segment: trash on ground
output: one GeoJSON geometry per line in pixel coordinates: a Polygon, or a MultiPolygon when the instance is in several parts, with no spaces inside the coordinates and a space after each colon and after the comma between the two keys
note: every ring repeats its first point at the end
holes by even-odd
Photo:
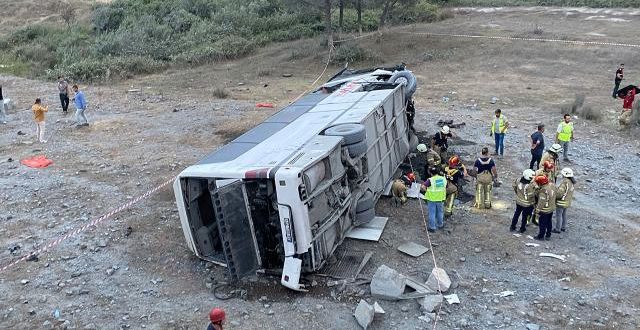
{"type": "Polygon", "coordinates": [[[410,198],[414,198],[419,199],[417,198],[422,198],[423,195],[420,192],[420,186],[422,186],[418,183],[413,182],[411,185],[411,186],[407,191],[407,197],[410,198]]]}
{"type": "Polygon", "coordinates": [[[378,303],[379,302],[374,302],[374,306],[373,304],[374,309],[374,313],[377,314],[385,314],[385,312],[382,308],[378,303]]]}
{"type": "Polygon", "coordinates": [[[549,253],[543,252],[538,255],[541,257],[549,257],[557,259],[563,261],[563,262],[566,261],[566,256],[562,255],[559,255],[551,253],[549,253]]]}
{"type": "Polygon", "coordinates": [[[569,277],[566,277],[558,279],[558,281],[562,281],[560,282],[564,281],[569,282],[571,281],[571,278],[569,277]]]}
{"type": "Polygon", "coordinates": [[[430,288],[408,277],[385,265],[381,265],[376,271],[371,281],[370,288],[372,296],[387,300],[413,299],[422,297],[434,293],[430,288]],[[411,293],[405,293],[405,291],[409,291],[411,293]]]}
{"type": "Polygon", "coordinates": [[[49,166],[49,165],[53,164],[53,161],[47,158],[43,155],[38,155],[40,156],[37,156],[26,158],[20,161],[20,163],[26,166],[33,168],[44,168],[49,166]]]}
{"type": "Polygon", "coordinates": [[[526,246],[531,247],[536,247],[540,246],[540,244],[534,243],[525,243],[526,246]]]}
{"type": "Polygon", "coordinates": [[[496,296],[504,297],[513,296],[515,293],[512,291],[503,291],[497,294],[493,294],[496,296]]]}
{"type": "Polygon", "coordinates": [[[404,253],[413,257],[418,257],[430,250],[426,247],[421,245],[414,242],[406,242],[397,247],[399,251],[404,253]]]}
{"type": "Polygon", "coordinates": [[[460,301],[458,296],[456,295],[458,294],[450,294],[443,297],[447,300],[447,302],[450,304],[460,304],[460,301]]]}
{"type": "Polygon", "coordinates": [[[358,323],[362,328],[366,330],[373,320],[375,312],[374,307],[369,304],[363,299],[361,299],[355,311],[354,315],[358,323]]]}
{"type": "Polygon", "coordinates": [[[256,107],[263,108],[273,108],[275,107],[274,104],[270,103],[264,103],[260,102],[262,103],[258,103],[257,102],[256,107]]]}
{"type": "Polygon", "coordinates": [[[521,234],[515,233],[512,235],[516,237],[521,237],[521,234]]]}
{"type": "Polygon", "coordinates": [[[418,301],[423,311],[427,313],[430,313],[434,311],[440,306],[443,301],[443,297],[440,293],[435,295],[428,295],[418,301]]]}
{"type": "Polygon", "coordinates": [[[376,241],[377,242],[380,238],[383,231],[386,225],[388,218],[386,217],[380,217],[376,216],[374,219],[367,223],[352,229],[346,234],[346,237],[356,239],[372,241],[376,241]]]}

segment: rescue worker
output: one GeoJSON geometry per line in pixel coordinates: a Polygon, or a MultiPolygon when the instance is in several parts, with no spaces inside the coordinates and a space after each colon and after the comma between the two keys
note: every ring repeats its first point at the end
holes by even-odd
{"type": "Polygon", "coordinates": [[[498,177],[495,163],[491,157],[489,157],[489,151],[487,147],[483,147],[480,157],[475,161],[474,168],[477,174],[476,183],[475,206],[480,209],[490,209],[492,200],[492,187],[495,180],[497,185],[497,179],[498,177]]]}
{"type": "Polygon", "coordinates": [[[210,322],[207,328],[207,330],[223,330],[223,324],[225,320],[225,312],[221,308],[214,308],[210,310],[209,315],[210,322]]]}
{"type": "Polygon", "coordinates": [[[556,210],[556,220],[554,229],[552,231],[555,233],[565,232],[566,228],[567,220],[566,215],[566,211],[571,205],[574,189],[575,180],[573,171],[569,168],[563,168],[561,172],[563,179],[557,189],[556,210]]]}
{"type": "Polygon", "coordinates": [[[497,109],[495,112],[495,117],[491,123],[491,131],[490,136],[495,136],[495,155],[499,155],[499,158],[502,158],[504,153],[504,140],[506,132],[509,126],[506,116],[501,113],[501,109],[497,109]]]}
{"type": "Polygon", "coordinates": [[[444,125],[439,132],[434,135],[431,142],[431,148],[439,154],[442,160],[448,159],[448,138],[451,138],[453,135],[448,125],[444,125]]]}
{"type": "Polygon", "coordinates": [[[544,153],[541,159],[539,168],[542,169],[544,168],[544,162],[549,161],[554,165],[554,169],[552,177],[549,179],[554,182],[557,176],[557,171],[559,164],[559,153],[563,150],[561,145],[555,143],[544,153]]]}
{"type": "Polygon", "coordinates": [[[556,190],[555,185],[549,184],[549,179],[545,176],[537,176],[534,181],[538,186],[536,212],[538,214],[539,232],[535,239],[540,240],[550,240],[552,228],[552,216],[556,209],[556,190]]]}
{"type": "Polygon", "coordinates": [[[449,160],[448,165],[445,169],[445,175],[448,181],[446,189],[447,193],[445,207],[445,215],[450,216],[453,214],[454,202],[458,194],[460,180],[464,179],[467,175],[467,171],[464,165],[460,161],[459,156],[452,156],[449,160]]]}
{"type": "Polygon", "coordinates": [[[435,151],[433,149],[429,149],[425,144],[419,144],[417,147],[417,151],[421,153],[421,154],[425,156],[425,165],[424,170],[425,176],[425,180],[435,174],[431,173],[430,169],[436,167],[441,167],[441,158],[439,154],[435,151]]]}
{"type": "Polygon", "coordinates": [[[554,181],[555,180],[554,171],[555,167],[554,164],[549,161],[545,161],[543,164],[543,168],[539,169],[535,172],[535,176],[546,176],[550,181],[554,181]]]}
{"type": "Polygon", "coordinates": [[[423,182],[421,189],[424,193],[423,198],[427,205],[429,219],[428,230],[430,232],[435,232],[436,229],[444,228],[444,214],[443,210],[447,192],[447,186],[448,184],[446,178],[442,175],[444,174],[442,168],[434,168],[430,171],[436,174],[423,182]]]}
{"type": "Polygon", "coordinates": [[[396,208],[398,205],[398,201],[402,205],[404,205],[407,201],[407,187],[405,183],[406,182],[401,179],[395,179],[392,184],[391,190],[394,201],[396,208]]]}
{"type": "Polygon", "coordinates": [[[574,126],[571,120],[571,114],[564,114],[563,121],[559,123],[556,133],[556,143],[562,147],[563,153],[563,161],[570,162],[568,156],[568,152],[569,142],[574,142],[574,126]]]}
{"type": "Polygon", "coordinates": [[[516,195],[516,208],[511,222],[510,231],[515,231],[520,215],[522,215],[521,225],[519,231],[523,234],[526,230],[526,226],[528,219],[532,214],[535,202],[536,186],[532,181],[535,175],[534,171],[530,169],[524,170],[520,179],[516,179],[513,184],[513,188],[516,195]]]}

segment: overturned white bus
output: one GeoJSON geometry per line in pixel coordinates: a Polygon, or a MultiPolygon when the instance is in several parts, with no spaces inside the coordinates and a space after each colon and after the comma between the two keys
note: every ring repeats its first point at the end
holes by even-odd
{"type": "Polygon", "coordinates": [[[402,66],[391,68],[382,68],[354,71],[345,68],[318,89],[291,104],[194,165],[185,169],[173,184],[183,231],[189,247],[198,257],[227,267],[233,278],[240,278],[261,269],[282,269],[281,284],[295,290],[305,290],[299,281],[301,273],[316,271],[322,267],[352,227],[368,222],[374,217],[375,203],[406,157],[416,137],[411,133],[406,107],[416,88],[416,77],[402,66]]]}

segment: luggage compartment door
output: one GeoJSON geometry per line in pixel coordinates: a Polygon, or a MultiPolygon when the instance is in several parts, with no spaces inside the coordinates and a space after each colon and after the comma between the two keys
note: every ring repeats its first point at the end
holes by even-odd
{"type": "Polygon", "coordinates": [[[254,273],[260,266],[260,257],[257,247],[257,243],[252,223],[249,215],[245,188],[243,182],[239,180],[238,181],[228,184],[214,190],[211,197],[213,203],[219,231],[224,253],[227,263],[227,267],[233,279],[238,279],[254,273]]]}

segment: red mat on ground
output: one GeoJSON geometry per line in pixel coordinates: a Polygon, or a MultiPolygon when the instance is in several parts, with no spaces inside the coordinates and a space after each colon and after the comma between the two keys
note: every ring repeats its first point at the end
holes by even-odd
{"type": "Polygon", "coordinates": [[[41,156],[36,156],[24,159],[20,161],[20,163],[26,166],[34,168],[44,168],[54,163],[53,162],[53,161],[47,158],[43,155],[39,155],[41,156]]]}
{"type": "Polygon", "coordinates": [[[258,103],[257,102],[256,107],[269,108],[273,108],[275,107],[274,104],[270,103],[258,103]]]}

